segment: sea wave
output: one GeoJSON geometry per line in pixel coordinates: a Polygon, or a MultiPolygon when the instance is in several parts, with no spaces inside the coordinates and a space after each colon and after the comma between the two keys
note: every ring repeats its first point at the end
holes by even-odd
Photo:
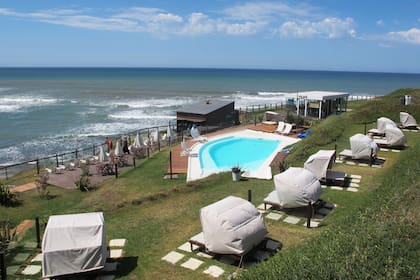
{"type": "Polygon", "coordinates": [[[48,105],[56,103],[60,101],[60,99],[35,96],[3,96],[1,97],[0,98],[0,112],[10,112],[17,111],[29,108],[35,106],[39,106],[48,105]]]}
{"type": "Polygon", "coordinates": [[[95,105],[103,106],[108,107],[110,106],[122,108],[131,108],[135,109],[148,108],[173,108],[180,107],[187,104],[191,104],[195,102],[194,98],[185,97],[179,98],[145,99],[123,99],[125,100],[118,99],[117,101],[113,100],[107,101],[103,101],[99,103],[95,103],[95,105]]]}
{"type": "Polygon", "coordinates": [[[4,88],[0,87],[0,92],[6,92],[11,90],[14,88],[6,87],[2,87],[4,88]]]}

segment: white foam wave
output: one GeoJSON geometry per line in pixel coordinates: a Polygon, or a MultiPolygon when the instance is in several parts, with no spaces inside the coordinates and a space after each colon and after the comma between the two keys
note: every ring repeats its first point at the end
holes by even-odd
{"type": "Polygon", "coordinates": [[[32,96],[2,96],[4,97],[0,97],[0,111],[3,112],[9,112],[18,111],[27,108],[35,106],[40,106],[52,104],[59,102],[59,99],[53,98],[40,97],[32,96]]]}
{"type": "Polygon", "coordinates": [[[290,93],[286,92],[258,92],[258,95],[263,96],[283,96],[290,93]]]}
{"type": "Polygon", "coordinates": [[[4,92],[12,90],[14,88],[8,88],[10,87],[1,88],[0,86],[0,92],[4,92]]]}
{"type": "Polygon", "coordinates": [[[16,105],[0,105],[0,112],[1,112],[5,113],[18,111],[21,107],[22,106],[16,105]]]}
{"type": "Polygon", "coordinates": [[[147,108],[158,108],[177,107],[193,103],[193,99],[185,97],[183,98],[174,98],[154,99],[150,99],[122,100],[114,101],[116,100],[108,101],[104,101],[99,104],[101,106],[109,106],[111,105],[117,107],[123,107],[136,109],[147,108]]]}

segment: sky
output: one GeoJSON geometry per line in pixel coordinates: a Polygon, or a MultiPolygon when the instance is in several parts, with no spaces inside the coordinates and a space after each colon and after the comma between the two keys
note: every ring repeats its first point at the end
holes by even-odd
{"type": "Polygon", "coordinates": [[[0,0],[0,67],[180,67],[278,69],[420,73],[420,0],[414,0],[347,0],[268,1],[196,0],[187,1],[95,0],[88,1],[68,0],[35,1],[19,0],[8,1],[0,0]]]}

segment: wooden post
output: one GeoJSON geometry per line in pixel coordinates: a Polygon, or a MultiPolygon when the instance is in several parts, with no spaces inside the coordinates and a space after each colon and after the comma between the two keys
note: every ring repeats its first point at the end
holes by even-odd
{"type": "Polygon", "coordinates": [[[171,149],[169,153],[170,167],[170,179],[172,179],[172,172],[173,174],[172,169],[172,152],[171,149]]]}
{"type": "Polygon", "coordinates": [[[92,148],[92,156],[96,155],[95,154],[95,145],[93,145],[92,148]]]}
{"type": "Polygon", "coordinates": [[[115,178],[118,178],[118,165],[119,164],[115,163],[115,178]]]}
{"type": "Polygon", "coordinates": [[[135,156],[132,157],[133,161],[133,166],[136,167],[136,161],[135,156]]]}
{"type": "Polygon", "coordinates": [[[364,133],[366,136],[367,132],[367,124],[368,123],[364,122],[364,133]]]}
{"type": "Polygon", "coordinates": [[[251,202],[252,202],[252,191],[250,188],[248,191],[248,201],[251,202]]]}
{"type": "Polygon", "coordinates": [[[78,149],[76,149],[75,152],[75,157],[77,160],[78,156],[78,149]]]}
{"type": "Polygon", "coordinates": [[[36,232],[37,248],[41,248],[41,245],[40,230],[39,217],[35,217],[36,232]]]}
{"type": "Polygon", "coordinates": [[[58,156],[58,154],[55,155],[56,159],[56,167],[60,166],[59,165],[58,156]]]}
{"type": "Polygon", "coordinates": [[[6,268],[5,255],[5,251],[0,251],[0,264],[1,278],[2,280],[6,280],[7,274],[6,268]]]}
{"type": "Polygon", "coordinates": [[[40,159],[36,159],[36,161],[37,175],[41,174],[40,173],[39,160],[40,159]]]}
{"type": "Polygon", "coordinates": [[[310,228],[310,226],[312,215],[312,211],[313,213],[312,209],[313,207],[311,202],[308,202],[308,212],[307,221],[307,225],[306,223],[307,228],[310,228]]]}

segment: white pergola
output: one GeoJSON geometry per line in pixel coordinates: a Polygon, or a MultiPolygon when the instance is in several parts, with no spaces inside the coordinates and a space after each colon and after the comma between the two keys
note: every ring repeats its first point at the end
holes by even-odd
{"type": "Polygon", "coordinates": [[[323,103],[328,102],[336,101],[340,100],[340,105],[339,112],[345,112],[347,109],[347,102],[349,95],[348,93],[339,92],[321,91],[306,91],[304,92],[290,93],[285,97],[289,99],[293,99],[296,104],[297,110],[297,115],[299,115],[300,104],[304,103],[304,116],[306,117],[308,114],[308,104],[315,104],[318,109],[318,118],[321,119],[322,117],[323,103]],[[344,105],[344,108],[341,106],[344,105]]]}

